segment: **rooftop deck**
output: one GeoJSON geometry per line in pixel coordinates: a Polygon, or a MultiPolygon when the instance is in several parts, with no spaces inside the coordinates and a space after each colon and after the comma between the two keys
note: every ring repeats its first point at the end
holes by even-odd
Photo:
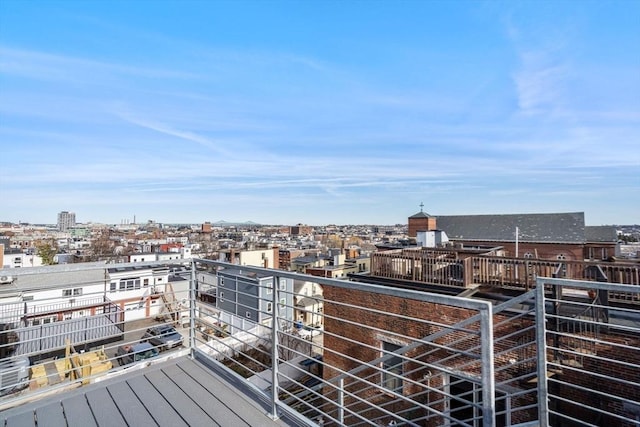
{"type": "Polygon", "coordinates": [[[0,425],[8,427],[51,426],[89,427],[94,426],[165,426],[169,427],[190,426],[266,426],[278,426],[295,425],[286,422],[284,418],[273,420],[257,400],[250,399],[240,391],[243,386],[225,381],[221,376],[215,375],[205,364],[186,356],[160,363],[131,374],[123,375],[42,399],[3,411],[0,415],[0,425]]]}
{"type": "MultiPolygon", "coordinates": [[[[471,295],[463,287],[456,296],[438,292],[438,288],[417,290],[317,277],[289,272],[242,266],[242,270],[272,277],[272,281],[239,285],[234,281],[220,282],[213,300],[199,298],[199,292],[209,290],[221,269],[238,269],[235,265],[206,260],[193,260],[185,274],[189,288],[164,302],[186,301],[190,318],[183,330],[185,350],[125,367],[114,364],[106,373],[97,371],[40,386],[33,359],[28,389],[14,392],[6,381],[9,375],[1,375],[0,418],[1,426],[46,425],[213,425],[378,426],[382,425],[423,426],[455,425],[460,426],[638,426],[640,417],[640,307],[635,303],[640,296],[640,285],[537,277],[532,287],[496,301],[488,293],[471,295]],[[282,283],[309,284],[308,294],[291,295],[293,291],[282,283]],[[235,312],[223,311],[215,298],[236,301],[235,312]],[[312,298],[316,303],[297,304],[300,300],[312,298]],[[256,322],[255,312],[264,315],[260,324],[256,322]]],[[[124,325],[124,344],[139,342],[146,326],[139,326],[137,320],[124,325]]],[[[2,364],[19,358],[10,352],[16,342],[1,342],[2,364]]],[[[116,362],[118,342],[101,350],[109,362],[116,362]]],[[[8,309],[33,303],[12,294],[8,309]]],[[[173,316],[161,321],[173,325],[185,308],[176,309],[173,316]]],[[[66,370],[68,375],[78,370],[78,366],[66,370]]],[[[40,364],[37,353],[29,354],[40,364]]]]}

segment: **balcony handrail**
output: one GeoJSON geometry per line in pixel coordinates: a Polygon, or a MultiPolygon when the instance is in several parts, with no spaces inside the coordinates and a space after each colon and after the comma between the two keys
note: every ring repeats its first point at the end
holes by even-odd
{"type": "MultiPolygon", "coordinates": [[[[610,363],[621,369],[640,373],[637,339],[640,335],[640,326],[633,323],[616,323],[621,318],[640,318],[637,307],[587,297],[591,289],[598,295],[618,292],[640,295],[640,287],[623,284],[561,278],[538,278],[530,290],[494,304],[483,300],[335,279],[209,260],[194,259],[186,276],[189,320],[186,329],[191,357],[205,358],[228,375],[239,376],[229,367],[245,369],[250,377],[270,369],[265,376],[269,388],[252,387],[269,406],[272,418],[294,411],[302,424],[313,425],[321,415],[326,421],[351,425],[374,425],[394,420],[411,424],[431,420],[469,425],[482,419],[483,425],[512,424],[538,421],[545,426],[554,418],[580,419],[578,412],[561,413],[548,405],[547,398],[570,406],[569,400],[552,387],[557,384],[614,401],[626,407],[640,402],[640,397],[633,394],[619,396],[606,389],[596,390],[569,375],[582,376],[604,384],[608,381],[623,387],[640,387],[636,379],[587,369],[610,363]],[[216,278],[222,269],[239,269],[273,277],[272,293],[264,300],[272,302],[271,322],[249,330],[257,322],[233,323],[242,319],[217,317],[218,326],[229,325],[230,337],[216,337],[200,328],[210,322],[209,316],[221,308],[198,300],[200,274],[206,272],[216,278]],[[335,326],[307,339],[295,331],[294,318],[285,317],[286,310],[294,310],[293,289],[280,289],[279,282],[287,279],[313,282],[322,288],[322,312],[301,308],[299,314],[315,315],[335,326]],[[626,355],[620,360],[606,352],[589,354],[567,346],[568,340],[576,340],[586,347],[611,348],[626,355]],[[556,319],[579,322],[600,332],[598,336],[556,327],[556,319]],[[440,318],[425,316],[414,307],[429,310],[450,308],[463,311],[464,315],[440,318]],[[611,318],[582,318],[575,315],[592,309],[611,310],[611,318]],[[387,337],[394,346],[380,347],[378,341],[358,340],[358,334],[360,330],[363,337],[387,337]],[[306,367],[298,364],[295,359],[319,354],[324,356],[306,367]],[[367,301],[341,300],[335,296],[355,294],[372,296],[367,301]],[[386,306],[379,301],[415,301],[416,306],[386,306]],[[403,370],[393,370],[395,360],[402,362],[403,370]],[[470,411],[469,418],[457,413],[465,408],[470,411]],[[408,322],[416,327],[411,330],[403,329],[408,322]],[[288,301],[280,312],[281,297],[288,301]],[[310,371],[313,364],[325,372],[310,371]],[[344,324],[345,330],[334,329],[337,324],[344,324]],[[243,330],[243,335],[236,334],[232,329],[243,330]],[[561,311],[552,311],[559,304],[561,311]]],[[[238,307],[243,312],[251,307],[249,290],[238,291],[238,307]]],[[[594,413],[617,420],[626,419],[627,415],[598,407],[594,413]]],[[[111,358],[117,344],[105,348],[111,358]]],[[[168,264],[164,262],[149,262],[149,266],[168,264]]],[[[135,338],[128,337],[124,342],[135,343],[135,338]]]]}

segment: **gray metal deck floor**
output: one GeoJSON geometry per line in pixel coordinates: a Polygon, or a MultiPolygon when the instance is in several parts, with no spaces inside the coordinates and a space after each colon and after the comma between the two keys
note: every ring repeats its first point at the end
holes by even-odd
{"type": "Polygon", "coordinates": [[[161,364],[77,389],[7,410],[0,414],[0,426],[38,426],[76,426],[80,427],[97,426],[166,426],[170,427],[185,426],[282,426],[291,425],[283,420],[273,420],[259,404],[216,375],[203,364],[187,357],[181,357],[161,364]]]}

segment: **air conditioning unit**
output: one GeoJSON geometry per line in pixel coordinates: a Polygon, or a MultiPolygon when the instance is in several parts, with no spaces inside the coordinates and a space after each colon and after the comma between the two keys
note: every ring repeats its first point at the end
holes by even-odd
{"type": "Polygon", "coordinates": [[[12,283],[13,279],[13,277],[11,276],[0,276],[0,284],[5,284],[12,283]]]}

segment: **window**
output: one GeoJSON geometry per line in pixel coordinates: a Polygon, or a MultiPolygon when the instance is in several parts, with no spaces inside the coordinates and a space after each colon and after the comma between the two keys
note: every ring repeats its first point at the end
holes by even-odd
{"type": "Polygon", "coordinates": [[[62,296],[65,297],[78,296],[82,295],[82,288],[75,288],[71,289],[64,289],[62,292],[62,296]]]}
{"type": "Polygon", "coordinates": [[[399,356],[391,355],[387,352],[393,352],[401,348],[401,346],[393,343],[382,341],[382,356],[388,356],[382,363],[381,382],[382,387],[395,392],[402,392],[403,359],[399,356]]]}
{"type": "Polygon", "coordinates": [[[110,285],[110,292],[116,292],[117,284],[117,282],[111,282],[110,285]]]}
{"type": "Polygon", "coordinates": [[[280,309],[284,309],[284,308],[286,304],[286,298],[281,298],[279,302],[280,309]]]}
{"type": "Polygon", "coordinates": [[[150,279],[147,278],[143,279],[143,285],[144,287],[148,287],[149,285],[149,280],[150,279]]]}
{"type": "Polygon", "coordinates": [[[279,281],[279,289],[282,290],[286,290],[287,287],[286,280],[282,279],[278,279],[279,281]]]}
{"type": "Polygon", "coordinates": [[[129,278],[127,279],[122,279],[120,280],[119,289],[121,291],[129,290],[140,289],[141,285],[139,284],[141,283],[140,279],[129,278]]]}
{"type": "Polygon", "coordinates": [[[526,258],[531,259],[529,258],[533,258],[533,254],[530,252],[526,252],[523,257],[526,258]]]}
{"type": "Polygon", "coordinates": [[[251,317],[251,313],[250,311],[246,311],[246,317],[250,319],[251,317]]]}
{"type": "Polygon", "coordinates": [[[220,287],[224,287],[224,278],[220,278],[220,287]]]}
{"type": "Polygon", "coordinates": [[[273,310],[273,306],[271,302],[269,302],[267,303],[267,307],[266,309],[267,313],[271,313],[273,310]]]}
{"type": "Polygon", "coordinates": [[[266,285],[266,294],[272,294],[273,290],[272,289],[272,282],[267,282],[266,285]]]}
{"type": "MultiPolygon", "coordinates": [[[[566,277],[567,267],[566,263],[562,263],[561,266],[561,271],[558,273],[562,276],[559,277],[566,277]]],[[[566,258],[565,254],[561,253],[562,254],[557,255],[557,259],[560,260],[566,260],[566,258]]]]}

